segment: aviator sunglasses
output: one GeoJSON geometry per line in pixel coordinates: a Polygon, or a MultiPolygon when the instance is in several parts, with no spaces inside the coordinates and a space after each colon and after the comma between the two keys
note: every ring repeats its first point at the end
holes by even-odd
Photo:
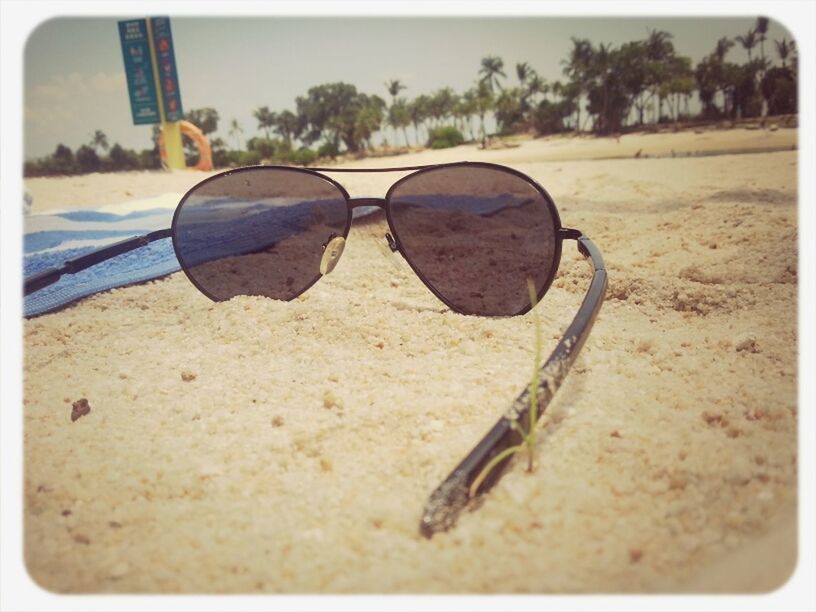
{"type": "MultiPolygon", "coordinates": [[[[553,199],[535,180],[509,167],[483,162],[461,162],[445,164],[369,169],[252,166],[226,171],[203,180],[185,194],[175,210],[171,227],[111,244],[25,279],[25,295],[56,282],[63,275],[77,272],[160,239],[170,238],[182,270],[197,289],[215,302],[241,295],[263,296],[280,300],[293,300],[334,269],[342,254],[354,218],[384,209],[388,230],[385,237],[391,250],[399,253],[429,290],[455,313],[482,316],[514,316],[526,313],[546,294],[557,272],[564,240],[576,240],[579,252],[590,261],[593,277],[578,312],[540,372],[535,415],[541,416],[586,340],[603,301],[608,279],[600,251],[580,230],[562,227],[553,199]],[[411,172],[392,184],[384,197],[351,197],[344,187],[324,173],[411,172]],[[530,281],[536,291],[527,291],[530,281]]],[[[519,424],[530,427],[530,387],[522,391],[509,410],[428,498],[419,528],[426,537],[450,528],[475,495],[481,495],[494,485],[511,458],[501,461],[478,484],[474,495],[471,486],[492,458],[521,440],[519,424]]]]}

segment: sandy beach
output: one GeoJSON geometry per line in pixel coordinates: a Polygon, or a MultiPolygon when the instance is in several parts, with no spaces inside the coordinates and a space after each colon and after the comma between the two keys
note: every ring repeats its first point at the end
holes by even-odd
{"type": "MultiPolygon", "coordinates": [[[[543,419],[532,475],[518,459],[478,510],[463,514],[454,530],[425,541],[417,528],[425,499],[504,411],[529,380],[533,359],[533,317],[479,318],[450,313],[387,247],[381,217],[355,224],[337,269],[292,303],[247,296],[213,304],[180,273],[153,282],[98,294],[59,312],[25,321],[24,345],[25,561],[31,576],[44,588],[58,592],[221,593],[456,593],[765,592],[784,584],[796,563],[797,414],[797,132],[783,128],[625,135],[617,138],[556,138],[519,141],[517,147],[483,151],[471,146],[350,162],[352,166],[377,167],[468,160],[507,164],[537,179],[554,198],[565,226],[581,228],[602,250],[609,272],[608,298],[576,364],[543,419]],[[72,403],[86,397],[92,412],[72,423],[72,403]]],[[[26,179],[35,212],[104,206],[189,189],[207,174],[179,171],[26,179]]],[[[582,301],[591,274],[569,241],[558,275],[537,310],[543,326],[545,355],[553,348],[582,301]]],[[[352,195],[382,195],[399,174],[337,175],[352,195]]]]}

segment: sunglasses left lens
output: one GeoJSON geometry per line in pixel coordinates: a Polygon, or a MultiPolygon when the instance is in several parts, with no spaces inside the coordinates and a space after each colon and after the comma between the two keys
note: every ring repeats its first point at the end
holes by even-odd
{"type": "Polygon", "coordinates": [[[258,295],[283,300],[290,300],[302,293],[320,278],[324,251],[335,238],[346,238],[350,223],[347,195],[334,181],[316,173],[295,169],[267,167],[257,167],[238,170],[213,177],[200,183],[185,195],[175,212],[172,230],[174,248],[182,268],[193,283],[205,294],[218,302],[239,295],[258,295]]]}

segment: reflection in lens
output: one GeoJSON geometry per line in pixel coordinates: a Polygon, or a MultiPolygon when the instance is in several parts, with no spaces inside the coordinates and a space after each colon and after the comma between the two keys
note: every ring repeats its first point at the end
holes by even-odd
{"type": "Polygon", "coordinates": [[[218,176],[201,184],[188,193],[176,213],[173,226],[174,247],[184,270],[197,286],[214,300],[226,300],[238,295],[259,295],[284,300],[292,299],[304,291],[320,277],[320,264],[325,246],[335,237],[347,235],[349,220],[346,196],[333,182],[319,175],[294,169],[268,168],[252,168],[218,176]]]}
{"type": "Polygon", "coordinates": [[[518,175],[488,166],[466,165],[421,171],[397,184],[389,195],[388,204],[392,227],[408,260],[429,285],[459,312],[489,316],[514,315],[526,310],[530,304],[526,279],[531,278],[539,291],[545,290],[552,277],[559,255],[556,232],[558,224],[554,208],[534,185],[518,175]]]}

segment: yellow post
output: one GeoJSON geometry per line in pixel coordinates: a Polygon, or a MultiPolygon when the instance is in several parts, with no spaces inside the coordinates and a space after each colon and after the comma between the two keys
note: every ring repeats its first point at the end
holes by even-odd
{"type": "Polygon", "coordinates": [[[148,17],[146,21],[149,43],[151,60],[153,71],[160,117],[165,149],[167,157],[167,165],[172,169],[182,169],[186,168],[181,131],[179,122],[167,122],[163,101],[159,71],[151,21],[148,17]]]}
{"type": "Polygon", "coordinates": [[[184,154],[180,122],[167,122],[163,121],[161,125],[164,136],[165,149],[167,154],[167,163],[170,168],[177,169],[182,169],[186,168],[186,162],[184,154]]]}

